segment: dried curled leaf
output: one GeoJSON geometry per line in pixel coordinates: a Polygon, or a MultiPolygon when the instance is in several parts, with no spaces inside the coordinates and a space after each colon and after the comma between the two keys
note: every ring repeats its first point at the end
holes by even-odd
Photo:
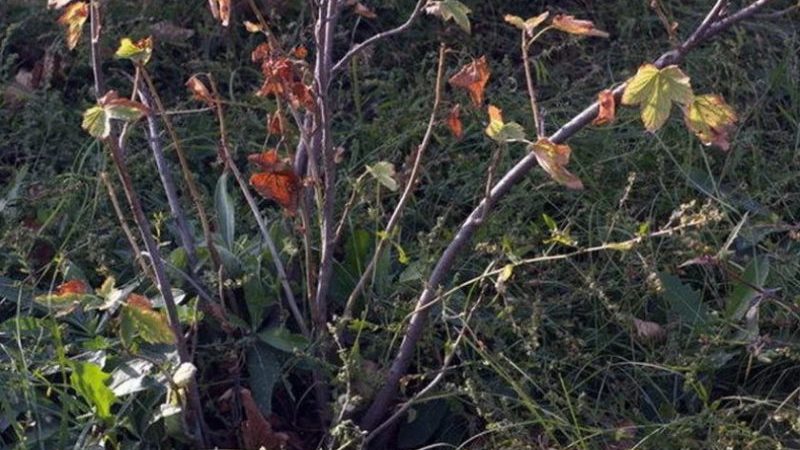
{"type": "Polygon", "coordinates": [[[151,57],[153,48],[153,41],[152,37],[143,38],[135,42],[126,37],[121,39],[120,44],[115,54],[115,58],[128,59],[138,64],[147,64],[151,57]]]}
{"type": "Polygon", "coordinates": [[[219,19],[222,25],[222,26],[226,27],[230,24],[231,6],[231,0],[217,0],[219,9],[219,19]]]}
{"type": "Polygon", "coordinates": [[[446,122],[448,127],[457,140],[462,139],[464,134],[463,125],[460,118],[461,104],[456,104],[449,112],[446,122]]]}
{"type": "Polygon", "coordinates": [[[368,19],[373,19],[377,18],[377,14],[371,9],[365,5],[360,2],[356,2],[353,6],[353,10],[355,14],[368,19]]]}
{"type": "Polygon", "coordinates": [[[581,180],[567,170],[566,166],[569,162],[571,154],[571,150],[569,146],[565,144],[554,144],[547,138],[541,138],[534,144],[530,146],[530,150],[533,152],[540,166],[557,182],[571,189],[583,189],[583,184],[581,180]]]}
{"type": "Polygon", "coordinates": [[[518,16],[512,15],[505,15],[504,20],[508,23],[526,32],[529,36],[533,36],[533,31],[549,17],[549,12],[545,11],[545,12],[537,16],[532,17],[525,20],[518,16]]]}
{"type": "Polygon", "coordinates": [[[278,203],[290,216],[296,214],[301,187],[301,181],[287,161],[281,161],[275,149],[251,155],[247,159],[258,166],[262,171],[253,174],[249,181],[251,185],[262,196],[278,203]]]}
{"type": "Polygon", "coordinates": [[[283,136],[286,130],[287,125],[286,120],[280,110],[279,110],[270,116],[268,122],[268,126],[267,128],[269,133],[274,135],[283,136]]]}
{"type": "Polygon", "coordinates": [[[615,101],[613,92],[607,89],[602,91],[598,95],[598,101],[599,109],[598,114],[591,124],[595,125],[604,125],[613,122],[615,118],[615,101]]]}
{"type": "Polygon", "coordinates": [[[259,33],[263,31],[263,26],[259,23],[255,23],[250,21],[244,20],[243,24],[246,30],[251,33],[259,33]]]}
{"type": "Polygon", "coordinates": [[[525,139],[525,132],[520,124],[513,122],[505,123],[502,114],[502,110],[493,105],[489,105],[488,109],[488,113],[490,121],[485,131],[490,138],[498,142],[503,143],[508,141],[521,140],[525,139]]]}
{"type": "Polygon", "coordinates": [[[475,107],[480,107],[483,102],[485,87],[490,77],[490,72],[485,55],[464,66],[448,80],[453,87],[467,89],[475,107]]]}
{"type": "Polygon", "coordinates": [[[732,107],[727,104],[720,95],[703,95],[694,97],[693,101],[684,111],[684,117],[687,127],[696,134],[704,145],[714,145],[726,151],[730,148],[729,134],[738,118],[732,107]]]}
{"type": "Polygon", "coordinates": [[[642,121],[648,131],[653,132],[661,128],[669,117],[673,101],[687,106],[692,102],[694,97],[690,83],[690,79],[675,65],[668,66],[660,69],[651,64],[645,64],[638,69],[636,75],[628,81],[621,100],[623,105],[640,105],[642,121]]]}
{"type": "Polygon", "coordinates": [[[187,80],[186,84],[187,88],[191,91],[194,99],[204,102],[209,106],[214,106],[215,102],[213,97],[208,88],[195,74],[187,80]]]}
{"type": "Polygon", "coordinates": [[[606,32],[595,28],[593,22],[585,20],[578,20],[573,17],[575,16],[561,14],[555,16],[552,21],[552,27],[564,32],[577,35],[591,36],[607,38],[610,35],[606,32]]]}
{"type": "Polygon", "coordinates": [[[129,346],[134,336],[138,334],[141,339],[148,343],[154,344],[158,343],[171,344],[175,342],[175,336],[164,313],[154,310],[149,299],[143,296],[136,294],[130,294],[125,304],[123,305],[120,320],[121,338],[126,346],[129,346]]]}
{"type": "Polygon", "coordinates": [[[80,39],[84,25],[89,16],[89,7],[88,3],[80,1],[69,5],[57,21],[61,25],[66,27],[66,36],[67,46],[69,50],[73,50],[77,45],[80,39]]]}

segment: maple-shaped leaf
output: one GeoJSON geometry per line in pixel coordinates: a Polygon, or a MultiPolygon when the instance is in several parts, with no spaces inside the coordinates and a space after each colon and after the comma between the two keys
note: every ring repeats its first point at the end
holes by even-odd
{"type": "Polygon", "coordinates": [[[276,150],[270,150],[262,153],[250,155],[247,159],[258,166],[263,171],[252,174],[249,181],[251,186],[262,196],[276,202],[292,216],[296,214],[301,187],[301,181],[288,162],[280,160],[276,150]]]}
{"type": "Polygon", "coordinates": [[[460,117],[461,104],[456,104],[450,111],[447,118],[446,123],[448,127],[457,140],[462,139],[464,133],[463,126],[460,117]]]}
{"type": "Polygon", "coordinates": [[[684,117],[687,127],[696,134],[704,145],[714,145],[726,151],[730,148],[729,134],[738,118],[732,107],[727,104],[721,96],[712,94],[696,96],[690,105],[684,111],[684,117]]]}
{"type": "Polygon", "coordinates": [[[609,37],[609,33],[595,28],[593,22],[585,20],[578,20],[573,17],[575,16],[561,14],[555,16],[552,21],[552,27],[558,30],[571,34],[589,36],[601,37],[605,38],[609,37]]]}
{"type": "Polygon", "coordinates": [[[489,105],[488,109],[488,113],[490,120],[489,124],[485,130],[486,134],[492,139],[502,143],[509,141],[525,139],[525,132],[522,126],[514,122],[505,123],[502,114],[502,110],[493,105],[489,105]]]}
{"type": "Polygon", "coordinates": [[[653,132],[661,128],[669,117],[673,101],[687,106],[692,102],[694,97],[690,83],[690,79],[675,65],[668,66],[660,69],[651,64],[645,64],[639,68],[636,74],[629,80],[622,97],[621,102],[625,105],[640,105],[642,121],[648,131],[653,132]]]}
{"type": "Polygon", "coordinates": [[[137,120],[149,111],[144,105],[126,98],[119,97],[116,91],[112,90],[98,100],[98,104],[85,111],[83,115],[82,128],[95,138],[102,139],[106,138],[110,135],[111,129],[111,119],[129,122],[137,120]]]}
{"type": "Polygon", "coordinates": [[[429,1],[425,7],[425,13],[439,17],[444,21],[452,20],[467,33],[471,33],[471,24],[468,15],[472,12],[469,8],[461,2],[457,0],[444,0],[440,1],[429,1]]]}
{"type": "Polygon", "coordinates": [[[153,47],[153,41],[152,37],[143,38],[135,42],[126,37],[121,39],[120,44],[115,54],[115,58],[128,59],[137,64],[145,65],[151,58],[153,47]]]}
{"type": "Polygon", "coordinates": [[[529,36],[533,36],[533,31],[549,17],[549,12],[545,11],[545,12],[537,16],[532,17],[525,20],[518,16],[512,15],[505,15],[504,20],[519,29],[526,32],[529,36]]]}
{"type": "Polygon", "coordinates": [[[89,16],[89,7],[88,3],[81,1],[69,5],[58,19],[57,22],[61,25],[66,27],[66,36],[67,46],[69,50],[73,50],[76,46],[81,36],[84,25],[89,16]]]}
{"type": "Polygon", "coordinates": [[[468,90],[471,99],[476,107],[480,107],[483,102],[485,87],[490,77],[490,72],[485,55],[464,66],[448,80],[452,86],[468,90]]]}
{"type": "Polygon", "coordinates": [[[540,166],[557,182],[571,189],[583,189],[583,184],[581,180],[567,170],[566,166],[569,162],[571,154],[571,150],[569,146],[565,144],[554,144],[547,138],[542,138],[530,146],[530,149],[534,154],[540,166]]]}
{"type": "Polygon", "coordinates": [[[133,337],[136,334],[147,343],[154,344],[160,343],[165,344],[171,344],[175,342],[175,336],[164,313],[154,310],[150,301],[146,297],[136,294],[130,294],[124,306],[123,304],[120,321],[122,343],[129,347],[133,337]]]}
{"type": "Polygon", "coordinates": [[[208,88],[195,74],[187,80],[186,85],[192,94],[194,99],[204,102],[209,106],[214,106],[215,102],[213,97],[208,88]]]}
{"type": "Polygon", "coordinates": [[[613,122],[615,118],[615,101],[613,92],[607,89],[602,91],[598,95],[598,106],[599,104],[598,114],[592,122],[593,125],[604,125],[613,122]]]}

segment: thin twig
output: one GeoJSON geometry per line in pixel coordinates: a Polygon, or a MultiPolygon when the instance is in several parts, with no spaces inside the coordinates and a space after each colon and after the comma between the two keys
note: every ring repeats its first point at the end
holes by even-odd
{"type": "Polygon", "coordinates": [[[358,282],[348,298],[342,317],[346,320],[352,317],[352,311],[356,300],[361,294],[366,285],[370,280],[375,267],[383,251],[390,240],[394,231],[402,216],[405,206],[412,195],[420,172],[422,158],[431,140],[441,99],[444,76],[446,46],[441,43],[439,51],[439,58],[436,78],[434,88],[434,101],[428,124],[422,142],[417,149],[411,173],[405,187],[404,191],[389,220],[377,244],[370,261],[360,277],[358,282]]]}
{"type": "Polygon", "coordinates": [[[537,138],[540,139],[545,136],[544,124],[540,114],[536,97],[536,91],[530,67],[530,63],[528,54],[529,48],[528,42],[526,36],[527,30],[521,30],[521,50],[526,81],[535,130],[537,134],[537,138]]]}
{"type": "MultiPolygon", "coordinates": [[[[501,199],[538,164],[533,154],[528,154],[519,161],[495,186],[489,198],[484,199],[470,214],[462,224],[455,236],[444,251],[432,272],[418,300],[415,310],[421,310],[412,316],[394,360],[389,368],[382,387],[375,396],[361,423],[362,429],[371,430],[380,424],[396,395],[400,380],[407,371],[418,342],[422,336],[428,311],[423,308],[435,298],[437,291],[452,268],[457,256],[467,245],[478,228],[490,205],[501,199]]],[[[729,27],[735,23],[749,17],[771,0],[758,0],[736,13],[709,25],[707,30],[693,42],[687,41],[676,51],[669,51],[657,59],[654,64],[660,68],[682,61],[683,57],[692,47],[729,27]]],[[[596,116],[600,106],[595,102],[577,115],[550,137],[550,141],[557,144],[563,142],[589,124],[596,116]]],[[[613,90],[616,96],[621,95],[625,84],[613,90]]]]}
{"type": "Polygon", "coordinates": [[[121,208],[114,188],[108,176],[107,172],[101,172],[100,177],[107,189],[112,206],[128,241],[134,255],[134,258],[145,275],[152,280],[155,285],[155,278],[150,269],[145,263],[142,257],[141,251],[134,235],[127,223],[125,216],[121,208]]]}

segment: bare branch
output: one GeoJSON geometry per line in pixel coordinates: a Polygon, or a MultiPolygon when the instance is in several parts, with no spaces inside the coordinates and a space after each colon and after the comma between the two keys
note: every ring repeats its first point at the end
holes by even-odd
{"type": "MultiPolygon", "coordinates": [[[[363,429],[372,430],[381,423],[395,397],[401,377],[406,373],[418,341],[422,335],[428,311],[425,307],[436,298],[435,294],[452,268],[455,260],[458,255],[470,241],[490,206],[501,199],[537,165],[535,156],[530,153],[518,162],[493,188],[489,197],[485,198],[470,214],[462,224],[456,235],[444,251],[432,272],[417,302],[415,312],[410,321],[395,358],[388,370],[384,385],[375,396],[372,403],[362,419],[361,425],[363,429]]],[[[694,41],[687,40],[677,50],[669,51],[657,59],[654,64],[659,68],[680,62],[691,48],[755,13],[771,0],[758,0],[736,13],[718,21],[713,22],[702,35],[697,36],[694,41]]],[[[562,143],[589,124],[598,113],[599,105],[595,102],[581,112],[550,137],[552,143],[562,143]]],[[[625,84],[614,89],[615,96],[621,95],[625,84]]]]}

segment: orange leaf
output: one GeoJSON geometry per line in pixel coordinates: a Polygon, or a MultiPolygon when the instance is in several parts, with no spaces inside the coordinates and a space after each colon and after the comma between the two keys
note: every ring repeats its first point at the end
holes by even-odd
{"type": "Polygon", "coordinates": [[[600,92],[598,96],[599,111],[592,123],[594,125],[604,125],[613,122],[615,118],[615,99],[612,91],[607,89],[600,92]]]}
{"type": "Polygon", "coordinates": [[[66,33],[67,47],[71,50],[75,48],[81,36],[83,26],[89,15],[89,5],[85,2],[76,2],[68,6],[58,20],[59,24],[67,28],[66,33]]]}
{"type": "Polygon", "coordinates": [[[134,307],[141,310],[145,310],[149,311],[153,309],[151,301],[147,298],[138,294],[132,293],[128,295],[126,303],[129,306],[134,307]]]}
{"type": "Polygon", "coordinates": [[[210,10],[214,19],[219,19],[220,15],[219,10],[219,0],[208,0],[210,10]]]}
{"type": "Polygon", "coordinates": [[[606,38],[610,36],[607,32],[596,29],[591,21],[574,19],[574,16],[561,14],[554,17],[552,21],[552,26],[554,28],[567,33],[579,35],[593,36],[606,38]]]}
{"type": "Polygon", "coordinates": [[[198,77],[194,75],[187,80],[186,85],[193,95],[194,99],[205,102],[210,106],[213,106],[215,102],[209,90],[205,84],[197,78],[198,77]]]}
{"type": "Polygon", "coordinates": [[[219,18],[223,26],[226,27],[228,26],[230,21],[231,7],[231,0],[218,0],[219,8],[219,18]]]}
{"type": "Polygon", "coordinates": [[[452,133],[458,140],[462,139],[464,132],[462,123],[460,117],[460,111],[461,105],[457,103],[450,111],[447,120],[447,125],[452,133]]]}
{"type": "Polygon", "coordinates": [[[288,163],[280,160],[275,149],[258,154],[249,155],[248,160],[261,168],[263,172],[254,173],[249,180],[251,185],[259,194],[268,199],[275,201],[291,215],[295,215],[297,208],[301,186],[301,181],[292,168],[288,163]]]}
{"type": "Polygon", "coordinates": [[[299,47],[295,47],[293,51],[295,58],[300,59],[305,59],[308,55],[308,50],[303,46],[297,46],[299,47]]]}
{"type": "Polygon", "coordinates": [[[569,163],[571,152],[570,146],[563,144],[554,144],[547,138],[541,138],[536,143],[531,146],[531,150],[534,154],[540,166],[557,182],[571,189],[583,189],[583,182],[567,170],[565,166],[569,163]]]}
{"type": "Polygon", "coordinates": [[[265,42],[257,46],[251,53],[251,58],[252,62],[257,63],[263,61],[269,57],[271,48],[270,48],[269,44],[265,42]]]}
{"type": "Polygon", "coordinates": [[[271,117],[268,123],[268,130],[270,134],[282,136],[285,132],[286,126],[285,122],[286,120],[280,111],[276,111],[271,117]]]}
{"type": "Polygon", "coordinates": [[[490,77],[490,71],[485,56],[482,57],[463,67],[454,75],[449,79],[449,83],[455,87],[467,89],[473,102],[476,107],[480,107],[483,102],[485,87],[490,77]]]}
{"type": "Polygon", "coordinates": [[[289,436],[285,433],[273,431],[271,423],[264,417],[248,389],[240,389],[240,395],[241,403],[244,409],[245,417],[241,424],[242,439],[245,448],[250,449],[264,448],[265,449],[273,449],[286,448],[286,445],[289,440],[289,436]]]}
{"type": "Polygon", "coordinates": [[[88,285],[81,280],[77,279],[73,279],[65,282],[61,284],[56,288],[55,293],[56,296],[63,296],[71,294],[86,294],[90,293],[90,289],[88,285]]]}

